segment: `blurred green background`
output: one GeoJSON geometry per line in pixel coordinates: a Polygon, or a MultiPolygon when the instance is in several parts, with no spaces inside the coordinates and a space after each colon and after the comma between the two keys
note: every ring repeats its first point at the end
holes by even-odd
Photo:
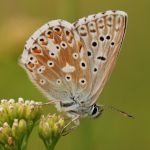
{"type": "MultiPolygon", "coordinates": [[[[49,20],[58,19],[64,19],[73,22],[79,18],[95,13],[111,9],[118,9],[126,11],[129,16],[127,32],[119,59],[111,77],[99,99],[99,103],[112,105],[124,110],[136,116],[136,120],[132,120],[124,118],[113,112],[107,110],[98,120],[83,119],[79,128],[71,134],[62,138],[56,147],[56,150],[102,150],[150,150],[150,144],[150,90],[149,86],[150,71],[149,67],[150,63],[150,29],[149,31],[150,23],[150,0],[144,0],[140,1],[132,0],[54,0],[56,1],[48,0],[1,0],[0,7],[0,98],[15,98],[22,97],[28,99],[42,100],[45,101],[47,100],[33,85],[29,80],[25,72],[18,64],[18,59],[23,49],[25,42],[34,31],[49,20]]],[[[36,149],[39,150],[45,149],[42,143],[37,137],[37,130],[36,128],[30,138],[28,150],[36,149]]],[[[47,108],[47,111],[54,111],[54,106],[47,108]]]]}

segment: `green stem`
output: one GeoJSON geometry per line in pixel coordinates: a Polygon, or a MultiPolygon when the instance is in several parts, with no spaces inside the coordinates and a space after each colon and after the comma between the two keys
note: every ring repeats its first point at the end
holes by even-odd
{"type": "Polygon", "coordinates": [[[57,143],[59,138],[54,138],[54,140],[53,140],[49,149],[50,150],[54,150],[55,147],[57,143]]]}
{"type": "Polygon", "coordinates": [[[55,147],[59,139],[60,138],[55,138],[51,141],[45,141],[43,138],[43,141],[47,150],[54,150],[55,147]]]}
{"type": "Polygon", "coordinates": [[[21,150],[26,150],[27,148],[28,139],[30,134],[28,134],[23,138],[22,143],[21,150]]]}
{"type": "Polygon", "coordinates": [[[22,150],[26,150],[27,148],[28,140],[31,133],[33,129],[34,125],[35,124],[33,124],[30,129],[22,140],[21,144],[22,142],[21,149],[22,150]]]}
{"type": "Polygon", "coordinates": [[[23,135],[22,138],[21,137],[19,141],[18,139],[17,146],[17,150],[26,150],[27,148],[28,140],[31,133],[33,129],[34,125],[33,123],[32,127],[31,125],[26,135],[23,135]]]}

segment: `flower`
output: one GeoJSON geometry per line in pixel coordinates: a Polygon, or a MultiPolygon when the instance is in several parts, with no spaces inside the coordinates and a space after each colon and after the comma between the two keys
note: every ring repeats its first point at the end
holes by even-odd
{"type": "Polygon", "coordinates": [[[40,118],[42,110],[41,103],[39,102],[35,102],[32,100],[24,100],[23,98],[19,98],[17,102],[13,99],[8,100],[4,99],[3,98],[0,102],[0,149],[3,150],[21,150],[25,148],[27,143],[28,138],[35,124],[40,118]]]}
{"type": "Polygon", "coordinates": [[[63,130],[65,126],[65,122],[63,117],[59,115],[58,116],[54,114],[52,115],[51,116],[50,114],[46,116],[42,115],[40,120],[39,127],[39,135],[40,137],[43,141],[47,149],[48,150],[50,150],[54,149],[55,146],[57,142],[61,136],[63,130]]]}

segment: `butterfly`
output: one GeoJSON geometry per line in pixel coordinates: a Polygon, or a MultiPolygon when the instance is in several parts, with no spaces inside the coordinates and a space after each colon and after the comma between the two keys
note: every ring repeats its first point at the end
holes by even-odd
{"type": "Polygon", "coordinates": [[[117,58],[123,41],[126,29],[127,19],[127,13],[122,11],[107,11],[103,13],[94,14],[87,17],[82,18],[72,24],[66,21],[62,20],[53,20],[45,24],[36,31],[27,41],[24,48],[20,61],[21,66],[25,69],[29,76],[32,82],[47,96],[50,101],[54,102],[57,109],[66,113],[69,117],[73,119],[77,117],[78,123],[80,118],[88,116],[95,118],[99,116],[103,110],[101,106],[96,104],[96,102],[103,89],[105,84],[109,77],[115,64],[117,58]]]}

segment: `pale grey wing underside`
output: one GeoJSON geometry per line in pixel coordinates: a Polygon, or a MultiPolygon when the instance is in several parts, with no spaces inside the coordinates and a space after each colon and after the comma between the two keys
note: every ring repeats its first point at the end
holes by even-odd
{"type": "Polygon", "coordinates": [[[88,51],[90,63],[90,67],[92,79],[92,87],[89,95],[88,95],[84,97],[85,101],[87,101],[86,105],[92,105],[96,101],[102,90],[111,73],[113,68],[116,61],[116,59],[119,53],[126,29],[127,15],[125,12],[119,11],[107,11],[107,12],[89,16],[86,18],[79,19],[78,21],[74,23],[74,30],[76,30],[80,36],[82,42],[86,50],[88,51]]]}

